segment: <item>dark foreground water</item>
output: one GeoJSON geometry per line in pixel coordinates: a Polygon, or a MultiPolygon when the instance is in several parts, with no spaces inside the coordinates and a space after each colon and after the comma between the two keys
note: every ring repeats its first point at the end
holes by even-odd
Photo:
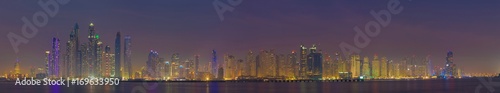
{"type": "Polygon", "coordinates": [[[174,82],[164,83],[146,82],[148,83],[140,82],[121,82],[119,86],[72,86],[68,87],[64,86],[14,86],[14,82],[0,82],[0,93],[475,93],[477,89],[481,93],[486,93],[492,91],[487,89],[489,87],[493,88],[493,93],[500,93],[499,87],[490,85],[486,85],[477,78],[473,78],[469,79],[439,80],[410,80],[388,81],[376,81],[354,82],[273,82],[275,83],[268,82],[174,82]]]}

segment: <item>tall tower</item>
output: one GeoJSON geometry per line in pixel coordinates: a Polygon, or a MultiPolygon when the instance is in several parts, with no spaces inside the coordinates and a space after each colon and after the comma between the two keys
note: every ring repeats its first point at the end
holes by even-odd
{"type": "Polygon", "coordinates": [[[316,51],[317,48],[316,45],[314,45],[310,48],[310,52],[308,56],[307,57],[307,75],[308,76],[313,79],[317,79],[322,78],[323,69],[323,65],[322,64],[323,58],[322,54],[316,51]]]}
{"type": "Polygon", "coordinates": [[[352,77],[356,78],[360,76],[361,76],[361,67],[360,63],[361,65],[360,55],[354,54],[352,56],[351,54],[350,61],[351,65],[351,69],[352,77]]]}
{"type": "Polygon", "coordinates": [[[236,70],[235,68],[236,64],[235,66],[236,61],[235,57],[231,55],[225,54],[224,57],[224,65],[223,67],[225,71],[224,72],[224,78],[234,79],[236,77],[235,74],[236,70]]]}
{"type": "Polygon", "coordinates": [[[370,69],[371,71],[370,66],[369,57],[365,56],[363,62],[362,67],[363,71],[362,69],[362,75],[366,77],[370,77],[371,76],[370,69]]]}
{"type": "Polygon", "coordinates": [[[17,74],[21,74],[20,67],[19,61],[20,63],[19,59],[16,59],[16,62],[14,66],[15,73],[13,74],[19,75],[17,74]]]}
{"type": "Polygon", "coordinates": [[[256,59],[252,51],[250,49],[249,52],[248,51],[246,58],[246,62],[249,64],[246,66],[250,66],[248,67],[249,71],[249,75],[252,76],[256,77],[257,75],[257,66],[256,62],[255,58],[256,59]]]}
{"type": "Polygon", "coordinates": [[[300,49],[299,60],[299,72],[298,70],[299,74],[299,77],[306,77],[306,71],[307,69],[306,70],[307,65],[306,67],[307,59],[307,49],[304,45],[300,45],[300,49]]]}
{"type": "Polygon", "coordinates": [[[120,54],[121,48],[121,42],[120,44],[121,37],[120,32],[117,32],[115,42],[115,77],[117,77],[121,79],[122,78],[121,73],[121,62],[120,57],[121,59],[121,52],[120,54]]]}
{"type": "Polygon", "coordinates": [[[381,61],[380,66],[380,77],[383,78],[387,78],[388,76],[388,67],[387,63],[388,61],[386,57],[382,57],[380,61],[381,61]]]}
{"type": "Polygon", "coordinates": [[[371,66],[372,70],[371,73],[373,78],[379,78],[380,74],[380,61],[377,55],[378,54],[375,54],[372,62],[372,68],[371,66]]]}
{"type": "Polygon", "coordinates": [[[179,68],[181,64],[179,56],[179,53],[174,53],[171,58],[171,77],[177,77],[182,73],[178,73],[182,70],[179,70],[182,68],[179,68]]]}
{"type": "Polygon", "coordinates": [[[453,68],[454,64],[453,63],[453,52],[451,51],[450,50],[447,54],[445,66],[445,76],[448,77],[453,77],[453,71],[454,73],[453,68]]]}
{"type": "Polygon", "coordinates": [[[220,75],[216,75],[219,73],[218,70],[219,69],[217,61],[216,51],[214,50],[212,50],[212,74],[217,78],[223,78],[218,76],[220,75]]]}
{"type": "Polygon", "coordinates": [[[89,34],[88,38],[90,42],[88,48],[87,52],[89,52],[89,53],[85,55],[88,57],[88,62],[90,71],[89,72],[90,76],[98,76],[99,74],[98,67],[99,69],[98,64],[99,62],[97,61],[100,61],[98,55],[99,57],[98,53],[99,49],[97,48],[99,47],[98,45],[99,39],[98,41],[99,36],[97,34],[95,30],[94,24],[92,23],[90,23],[89,26],[89,34]]]}
{"type": "Polygon", "coordinates": [[[131,37],[127,35],[126,37],[125,35],[124,42],[124,78],[129,79],[132,77],[132,72],[133,74],[132,70],[131,57],[132,54],[131,49],[131,37]]]}
{"type": "Polygon", "coordinates": [[[290,65],[291,65],[290,69],[290,73],[295,77],[299,76],[298,75],[298,65],[296,53],[295,51],[292,51],[291,54],[288,54],[287,59],[288,60],[290,65]]]}
{"type": "Polygon", "coordinates": [[[151,50],[149,55],[148,57],[148,61],[146,62],[147,66],[147,72],[149,77],[152,78],[157,78],[160,76],[156,73],[158,72],[157,69],[157,65],[159,62],[159,57],[157,52],[153,50],[151,50]]]}
{"type": "Polygon", "coordinates": [[[50,52],[52,51],[46,50],[45,53],[45,67],[44,72],[45,70],[44,74],[48,75],[49,71],[49,64],[51,60],[50,61],[51,57],[51,56],[50,52]]]}
{"type": "Polygon", "coordinates": [[[52,40],[52,52],[49,54],[51,54],[49,60],[50,60],[48,65],[49,71],[49,77],[59,77],[59,59],[60,55],[59,50],[59,39],[54,37],[52,40]]]}
{"type": "Polygon", "coordinates": [[[96,46],[96,50],[95,50],[97,55],[96,60],[94,63],[94,76],[96,77],[100,77],[102,76],[102,72],[101,69],[102,65],[103,49],[102,51],[103,47],[104,47],[102,42],[101,42],[98,34],[96,34],[96,40],[97,44],[96,46]]]}
{"type": "Polygon", "coordinates": [[[195,55],[195,61],[194,65],[195,63],[194,70],[195,77],[198,76],[199,64],[199,55],[195,55]]]}
{"type": "Polygon", "coordinates": [[[112,66],[114,65],[110,64],[115,61],[111,61],[115,59],[111,59],[111,49],[109,45],[107,46],[105,46],[104,51],[104,56],[103,61],[104,59],[104,64],[102,68],[104,77],[109,77],[111,76],[111,72],[113,67],[112,66]]]}
{"type": "Polygon", "coordinates": [[[339,73],[342,72],[347,72],[347,64],[342,58],[340,55],[340,53],[336,52],[338,53],[335,53],[334,63],[338,64],[336,68],[336,71],[334,72],[334,76],[338,78],[340,78],[340,77],[339,73]]]}
{"type": "Polygon", "coordinates": [[[80,55],[78,54],[79,48],[79,42],[78,38],[79,28],[78,23],[75,23],[71,32],[70,33],[70,39],[67,43],[66,54],[66,59],[64,65],[65,70],[63,71],[66,73],[62,73],[67,77],[75,77],[77,72],[78,72],[77,67],[77,66],[79,62],[78,56],[80,55]]]}

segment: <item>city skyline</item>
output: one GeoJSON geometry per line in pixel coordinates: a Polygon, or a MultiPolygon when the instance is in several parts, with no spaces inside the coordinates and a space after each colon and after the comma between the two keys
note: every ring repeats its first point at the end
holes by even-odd
{"type": "MultiPolygon", "coordinates": [[[[249,53],[246,57],[245,61],[238,59],[232,55],[227,53],[223,57],[223,62],[217,62],[217,58],[216,50],[212,50],[212,62],[202,66],[206,69],[199,68],[199,55],[193,55],[194,59],[191,57],[184,59],[179,58],[179,53],[174,53],[171,60],[166,60],[159,56],[158,52],[154,50],[150,50],[148,59],[144,65],[132,75],[131,74],[129,62],[123,62],[124,65],[120,65],[121,47],[121,36],[119,31],[116,35],[114,55],[107,55],[111,54],[109,45],[103,47],[103,42],[100,41],[101,37],[95,30],[95,24],[89,23],[89,43],[83,43],[80,50],[75,46],[73,42],[78,42],[79,26],[77,22],[70,35],[70,39],[67,44],[64,61],[60,63],[60,40],[53,36],[51,51],[46,51],[46,75],[53,78],[62,76],[67,77],[120,77],[124,79],[151,77],[156,78],[164,77],[198,79],[198,72],[207,73],[211,73],[213,78],[226,79],[231,80],[241,76],[266,77],[281,77],[297,79],[302,79],[307,78],[311,79],[352,78],[382,78],[415,77],[424,77],[429,78],[429,76],[462,77],[464,74],[471,75],[471,73],[464,73],[462,68],[453,63],[454,55],[452,51],[447,51],[446,62],[444,66],[437,65],[433,65],[429,55],[423,60],[417,60],[416,55],[400,58],[402,60],[394,59],[388,59],[384,56],[379,59],[378,54],[374,54],[372,61],[367,55],[363,58],[358,54],[347,54],[348,56],[343,55],[339,52],[332,53],[333,57],[326,52],[317,49],[318,45],[314,44],[309,48],[302,44],[298,47],[300,51],[298,56],[293,49],[289,54],[283,54],[275,53],[275,49],[267,50],[260,50],[256,58],[252,58],[254,52],[249,49],[249,53]],[[214,68],[224,68],[223,75],[218,71],[213,71],[214,68]],[[70,59],[72,55],[76,48],[76,59],[70,59]],[[339,74],[345,72],[349,73],[348,77],[339,74]],[[252,69],[256,69],[257,74],[253,74],[252,69]],[[80,70],[69,70],[76,68],[80,70]],[[128,76],[121,76],[122,73],[128,76]],[[115,58],[114,61],[108,60],[115,58]],[[147,70],[143,70],[145,66],[147,70]]],[[[132,54],[130,49],[131,45],[131,36],[127,35],[124,39],[124,45],[126,54],[124,59],[130,60],[132,54]]],[[[15,75],[19,74],[23,75],[26,73],[20,73],[19,59],[16,59],[15,72],[9,72],[8,75],[15,75]]],[[[33,77],[36,69],[44,68],[44,66],[31,66],[29,76],[33,77]]],[[[40,77],[38,74],[43,72],[36,71],[36,78],[40,77]]],[[[211,76],[206,76],[207,80],[211,76]]]]}
{"type": "MultiPolygon", "coordinates": [[[[0,47],[2,57],[1,62],[6,65],[0,66],[3,74],[14,69],[13,64],[19,59],[22,73],[27,73],[31,66],[44,65],[44,51],[50,50],[51,37],[59,38],[61,42],[67,42],[75,21],[79,23],[81,28],[79,34],[80,42],[88,42],[86,38],[88,31],[87,27],[92,21],[96,26],[96,31],[101,37],[105,45],[113,46],[116,32],[120,32],[124,35],[130,35],[133,39],[132,57],[133,71],[137,71],[146,63],[149,50],[158,50],[160,57],[169,59],[173,53],[179,53],[181,59],[185,59],[200,55],[200,63],[205,65],[212,60],[212,50],[217,50],[219,63],[225,54],[232,54],[238,59],[245,59],[248,49],[253,51],[275,49],[278,54],[285,54],[291,51],[299,51],[297,47],[301,44],[307,45],[318,44],[324,52],[331,54],[341,51],[338,46],[341,42],[352,42],[355,33],[351,28],[372,19],[368,10],[372,9],[376,10],[384,4],[344,10],[328,6],[321,7],[319,2],[308,3],[301,12],[312,11],[303,15],[294,16],[307,18],[307,20],[291,20],[295,17],[280,19],[268,19],[274,16],[284,17],[284,14],[264,15],[273,11],[290,10],[285,8],[270,9],[266,11],[255,11],[264,9],[247,8],[246,5],[253,5],[263,1],[247,1],[243,5],[236,8],[235,12],[226,15],[225,21],[219,22],[210,5],[210,10],[196,10],[202,13],[209,13],[198,19],[194,19],[187,22],[175,18],[179,17],[184,20],[192,19],[194,14],[173,15],[169,17],[161,17],[168,14],[151,15],[155,13],[154,8],[145,8],[153,10],[147,11],[136,10],[124,11],[113,11],[113,12],[132,15],[114,19],[109,16],[96,15],[100,12],[104,12],[108,10],[101,10],[97,12],[84,11],[81,13],[98,13],[75,16],[69,13],[75,12],[61,7],[60,18],[51,19],[47,27],[41,29],[37,36],[31,39],[29,43],[20,46],[21,50],[18,54],[14,52],[7,37],[0,40],[5,43],[0,47]],[[118,21],[137,17],[129,22],[118,21]],[[333,13],[321,13],[331,9],[333,13]],[[340,18],[332,16],[339,13],[340,18]],[[169,22],[165,20],[178,20],[173,22],[169,22]],[[311,11],[318,8],[323,10],[311,11]],[[306,23],[316,24],[317,26],[310,25],[306,23]],[[262,22],[269,22],[261,26],[262,22]],[[322,17],[326,15],[333,15],[328,17],[322,17]],[[347,16],[359,16],[357,17],[345,17],[347,16]],[[166,26],[165,30],[160,28],[166,26]],[[274,27],[265,27],[269,25],[274,27]],[[329,19],[324,21],[321,19],[329,19]]],[[[498,73],[499,69],[493,67],[499,63],[499,43],[494,40],[499,40],[495,35],[499,32],[494,30],[499,29],[493,24],[498,24],[498,13],[486,10],[481,11],[465,11],[473,13],[460,14],[461,11],[453,11],[449,8],[456,8],[460,6],[468,7],[473,10],[478,7],[466,5],[467,1],[457,1],[453,3],[457,7],[447,7],[443,9],[437,4],[432,4],[424,9],[434,8],[431,12],[443,12],[442,14],[428,15],[433,17],[416,17],[425,21],[404,19],[418,16],[420,10],[418,5],[425,5],[431,3],[423,1],[413,1],[416,5],[409,4],[401,15],[393,16],[393,22],[386,29],[382,29],[380,36],[372,38],[372,43],[367,47],[363,49],[361,55],[370,56],[374,54],[385,55],[390,59],[397,60],[402,57],[416,55],[422,57],[431,56],[433,64],[443,66],[446,61],[446,52],[451,51],[456,52],[454,63],[458,64],[467,72],[479,72],[498,73]],[[441,21],[460,22],[446,25],[438,25],[441,21]],[[472,16],[483,22],[463,19],[467,16],[472,16]],[[444,18],[451,15],[459,17],[444,18]],[[443,18],[439,21],[430,21],[443,18]],[[492,13],[487,15],[481,13],[492,13]]],[[[15,18],[21,18],[32,11],[25,13],[18,13],[6,14],[6,16],[14,18],[0,23],[2,30],[1,34],[5,35],[9,32],[19,33],[19,29],[22,25],[21,21],[15,18]]],[[[60,43],[61,59],[66,48],[65,43],[60,43]]],[[[351,4],[357,1],[337,1],[343,4],[351,4]]],[[[497,7],[492,5],[480,3],[486,8],[497,7]]],[[[35,9],[40,10],[36,7],[24,7],[25,10],[35,9]]],[[[188,5],[197,3],[187,3],[180,1],[174,2],[188,5]]],[[[72,9],[77,6],[60,6],[72,9]]],[[[291,5],[295,5],[300,1],[293,1],[291,5]]],[[[269,7],[271,3],[266,3],[263,7],[269,7]]],[[[76,3],[72,3],[68,5],[75,5],[84,6],[76,3]]],[[[209,7],[210,3],[199,8],[209,7]]],[[[299,12],[288,12],[295,14],[303,14],[299,12]]],[[[126,5],[134,2],[122,2],[126,5]]],[[[125,53],[122,46],[121,55],[125,53]]],[[[96,6],[100,8],[106,8],[106,6],[96,6]]],[[[333,1],[327,3],[335,5],[333,1]]]]}

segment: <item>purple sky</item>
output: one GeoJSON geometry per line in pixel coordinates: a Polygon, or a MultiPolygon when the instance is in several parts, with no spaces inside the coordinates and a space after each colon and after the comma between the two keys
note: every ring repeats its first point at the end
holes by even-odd
{"type": "MultiPolygon", "coordinates": [[[[88,42],[88,23],[93,22],[105,45],[114,46],[115,32],[120,31],[122,36],[131,34],[134,71],[145,65],[149,49],[157,50],[161,57],[169,59],[173,53],[180,53],[181,59],[191,58],[196,54],[201,55],[200,59],[203,65],[210,60],[211,50],[217,49],[220,60],[225,53],[234,55],[242,60],[248,50],[275,49],[279,53],[286,53],[290,51],[299,49],[301,43],[309,47],[313,44],[321,44],[318,48],[329,54],[340,52],[339,43],[344,42],[352,44],[355,33],[352,28],[356,26],[364,27],[366,22],[375,20],[370,14],[370,10],[378,11],[386,8],[388,0],[249,0],[244,0],[240,5],[234,6],[235,10],[224,14],[225,21],[220,21],[212,5],[213,0],[99,0],[72,0],[68,4],[61,6],[59,12],[55,17],[51,18],[46,26],[39,28],[39,33],[26,44],[21,44],[19,53],[15,53],[7,37],[9,31],[21,35],[22,17],[26,16],[30,19],[35,12],[43,10],[37,4],[37,0],[5,0],[0,2],[0,33],[3,37],[0,41],[4,43],[0,45],[0,74],[13,70],[15,59],[19,58],[21,62],[22,72],[27,74],[29,66],[43,66],[44,50],[50,50],[51,37],[59,37],[62,43],[69,40],[69,34],[73,25],[78,22],[80,29],[80,42],[88,42]]],[[[445,63],[446,51],[453,51],[455,55],[455,63],[467,72],[485,72],[494,73],[499,72],[500,60],[500,0],[438,0],[401,0],[401,5],[404,9],[400,14],[392,16],[392,21],[379,35],[371,39],[371,43],[367,47],[362,49],[361,55],[373,57],[375,53],[396,61],[402,57],[415,55],[423,57],[430,55],[433,64],[441,66],[445,63]]],[[[60,45],[62,52],[66,52],[64,43],[60,45]]]]}

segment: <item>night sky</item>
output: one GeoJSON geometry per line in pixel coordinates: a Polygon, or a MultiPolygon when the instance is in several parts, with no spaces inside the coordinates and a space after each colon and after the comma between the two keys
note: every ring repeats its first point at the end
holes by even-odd
{"type": "MultiPolygon", "coordinates": [[[[61,52],[66,53],[65,44],[69,39],[69,34],[74,24],[78,23],[80,27],[80,43],[88,42],[88,25],[93,22],[97,31],[105,45],[114,46],[115,33],[120,31],[122,36],[131,35],[132,39],[132,56],[133,72],[146,64],[148,54],[151,49],[159,51],[160,56],[169,60],[173,53],[180,53],[181,59],[193,58],[194,54],[199,54],[202,64],[206,64],[210,59],[212,49],[218,50],[220,62],[222,62],[223,54],[233,54],[239,59],[244,59],[248,50],[256,51],[274,49],[281,54],[288,53],[293,50],[298,50],[300,43],[310,47],[314,44],[319,44],[318,48],[329,54],[340,52],[339,43],[344,42],[353,45],[354,31],[355,26],[364,27],[365,23],[375,20],[370,14],[370,10],[378,11],[387,8],[387,0],[244,0],[240,5],[234,6],[234,11],[224,13],[224,21],[220,20],[212,4],[213,0],[71,0],[68,4],[59,6],[59,11],[57,15],[49,18],[47,25],[39,28],[39,32],[25,44],[19,46],[20,51],[16,54],[7,37],[9,32],[21,35],[22,17],[26,16],[31,21],[33,13],[44,10],[36,3],[40,0],[1,0],[0,5],[0,43],[0,73],[6,73],[13,70],[16,58],[20,59],[22,73],[28,73],[29,66],[42,66],[44,62],[44,56],[45,50],[50,50],[52,37],[58,37],[61,41],[61,52]]],[[[445,62],[446,53],[452,50],[455,54],[455,63],[466,72],[483,72],[494,73],[499,72],[500,60],[500,0],[401,0],[401,5],[404,9],[400,14],[392,15],[392,21],[387,27],[383,27],[381,32],[378,36],[371,38],[371,42],[366,48],[362,48],[361,57],[368,56],[372,58],[374,54],[385,56],[395,61],[401,60],[402,57],[415,55],[420,57],[431,56],[432,64],[442,66],[445,62]]]]}

